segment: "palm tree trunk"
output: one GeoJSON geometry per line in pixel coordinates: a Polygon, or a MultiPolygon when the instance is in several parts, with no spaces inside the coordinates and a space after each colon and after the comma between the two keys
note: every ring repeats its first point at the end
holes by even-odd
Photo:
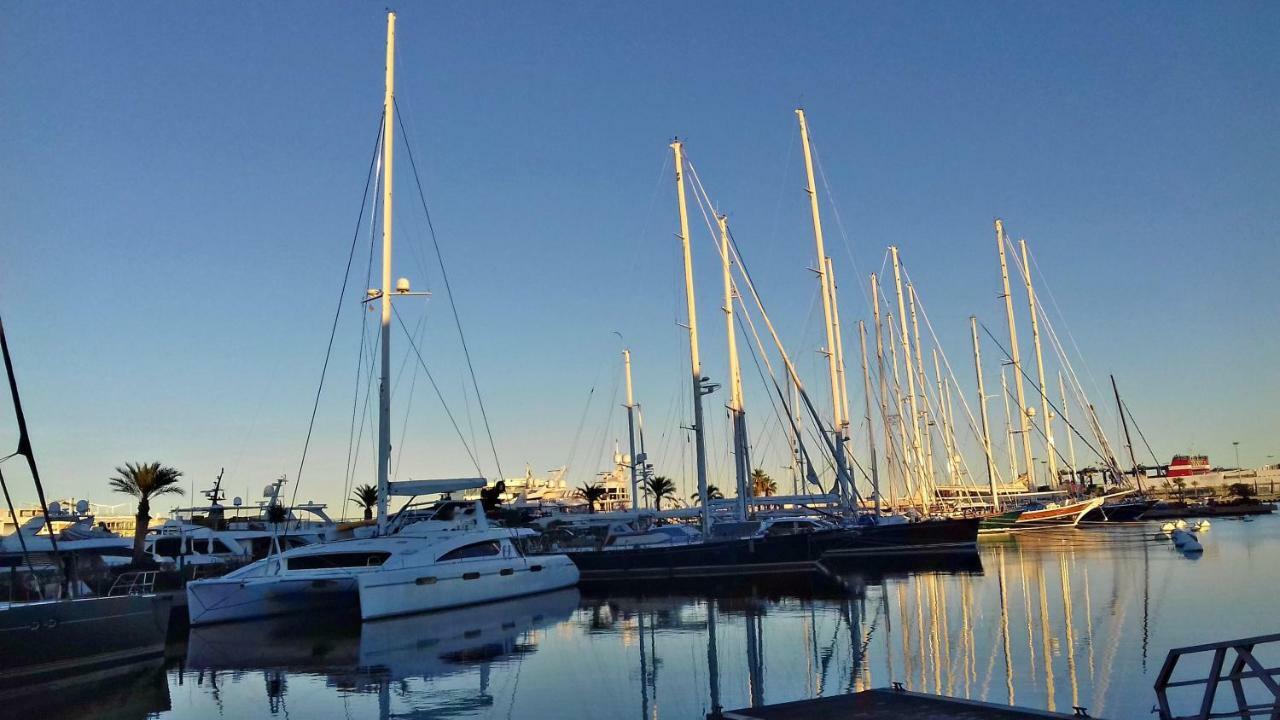
{"type": "Polygon", "coordinates": [[[372,508],[368,506],[365,506],[364,511],[364,520],[368,521],[372,520],[372,508]]]}
{"type": "Polygon", "coordinates": [[[149,500],[145,498],[139,501],[138,509],[135,519],[135,529],[132,562],[135,565],[140,564],[144,553],[144,547],[150,519],[149,510],[149,500]]]}

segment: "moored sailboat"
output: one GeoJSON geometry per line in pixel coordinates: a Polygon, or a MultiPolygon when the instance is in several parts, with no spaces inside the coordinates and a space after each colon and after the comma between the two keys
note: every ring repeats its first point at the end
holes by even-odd
{"type": "Polygon", "coordinates": [[[396,114],[394,89],[396,13],[388,13],[382,151],[383,194],[381,288],[370,291],[366,301],[380,303],[381,331],[377,479],[378,490],[376,535],[281,551],[222,578],[190,582],[186,587],[192,625],[240,620],[358,602],[362,619],[385,617],[501,600],[573,586],[580,577],[575,565],[561,553],[527,559],[513,540],[532,531],[490,527],[479,502],[460,511],[456,504],[444,503],[429,518],[415,518],[407,507],[389,524],[388,501],[391,495],[412,497],[484,487],[484,479],[390,482],[391,297],[412,295],[408,280],[401,278],[392,285],[393,173],[396,114]]]}

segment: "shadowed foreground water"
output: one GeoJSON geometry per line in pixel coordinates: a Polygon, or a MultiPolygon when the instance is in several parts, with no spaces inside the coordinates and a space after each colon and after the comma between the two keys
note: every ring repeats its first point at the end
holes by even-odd
{"type": "Polygon", "coordinates": [[[1151,717],[1154,678],[1168,648],[1273,632],[1280,627],[1271,599],[1279,583],[1280,518],[1268,517],[1252,522],[1218,520],[1204,536],[1204,555],[1190,559],[1154,537],[1155,524],[1063,529],[981,542],[980,562],[965,563],[961,572],[927,570],[886,576],[861,562],[839,568],[837,581],[792,578],[697,587],[567,591],[506,603],[362,625],[346,619],[308,617],[197,629],[171,648],[165,666],[138,676],[127,703],[100,703],[91,714],[190,720],[229,718],[702,718],[717,703],[726,709],[842,693],[902,681],[909,689],[1068,712],[1073,704],[1110,719],[1151,717]]]}

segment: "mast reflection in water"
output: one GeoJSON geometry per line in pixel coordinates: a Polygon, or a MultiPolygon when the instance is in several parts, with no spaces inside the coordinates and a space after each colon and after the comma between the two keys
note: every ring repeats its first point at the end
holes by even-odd
{"type": "MultiPolygon", "coordinates": [[[[357,618],[302,618],[198,628],[170,652],[169,668],[154,671],[166,691],[147,711],[168,719],[209,720],[216,717],[399,718],[630,718],[646,720],[699,718],[713,710],[831,695],[901,682],[913,690],[1069,712],[1071,705],[1085,705],[1096,718],[1148,717],[1153,700],[1152,682],[1168,648],[1258,634],[1273,629],[1270,593],[1280,579],[1280,519],[1263,518],[1253,522],[1217,521],[1204,539],[1204,556],[1189,559],[1155,537],[1153,525],[1048,530],[982,543],[979,556],[957,566],[954,557],[888,576],[861,559],[824,577],[777,577],[764,581],[599,586],[428,615],[360,624],[357,618]]],[[[120,705],[118,717],[144,717],[143,712],[120,705]]]]}

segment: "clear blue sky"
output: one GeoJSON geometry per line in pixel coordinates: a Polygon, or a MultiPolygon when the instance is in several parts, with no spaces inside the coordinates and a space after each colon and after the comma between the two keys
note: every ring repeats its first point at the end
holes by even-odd
{"type": "MultiPolygon", "coordinates": [[[[995,329],[1003,323],[991,221],[1001,215],[1013,237],[1026,237],[1100,388],[1112,372],[1159,455],[1195,448],[1228,465],[1236,439],[1246,466],[1280,455],[1280,282],[1280,132],[1280,8],[1263,2],[1183,3],[589,3],[418,3],[399,9],[399,93],[507,475],[574,462],[576,484],[599,468],[621,427],[616,331],[635,349],[636,383],[660,471],[682,478],[680,424],[690,422],[680,384],[686,373],[668,139],[677,134],[731,225],[818,399],[826,397],[817,355],[812,249],[793,107],[806,106],[831,195],[824,194],[829,248],[841,281],[847,348],[856,348],[855,320],[868,314],[855,276],[879,269],[887,243],[897,243],[962,382],[970,389],[967,317],[975,313],[995,329]],[[597,389],[575,452],[571,451],[591,386],[597,389]]],[[[122,461],[158,459],[181,468],[201,488],[225,465],[234,494],[296,469],[382,103],[384,3],[7,3],[0,13],[0,298],[49,492],[110,501],[103,482],[122,461]]],[[[398,174],[398,271],[437,296],[402,309],[411,324],[428,311],[423,349],[464,426],[463,365],[408,174],[398,174]]],[[[358,337],[355,296],[349,297],[300,495],[336,502],[342,496],[358,337]]],[[[475,472],[419,377],[397,477],[438,477],[475,472]]],[[[700,226],[694,226],[707,374],[725,376],[716,259],[700,226]]],[[[714,483],[726,466],[720,393],[711,398],[714,483]]],[[[771,421],[748,360],[749,401],[757,431],[771,421]]],[[[407,386],[396,392],[398,428],[407,404],[407,386]]],[[[861,388],[855,353],[849,351],[851,387],[861,388]]],[[[367,440],[358,481],[371,480],[367,440]]],[[[368,253],[357,253],[357,294],[368,253]]],[[[0,434],[14,440],[7,409],[0,434]]],[[[407,344],[397,336],[396,369],[407,344]]]]}

